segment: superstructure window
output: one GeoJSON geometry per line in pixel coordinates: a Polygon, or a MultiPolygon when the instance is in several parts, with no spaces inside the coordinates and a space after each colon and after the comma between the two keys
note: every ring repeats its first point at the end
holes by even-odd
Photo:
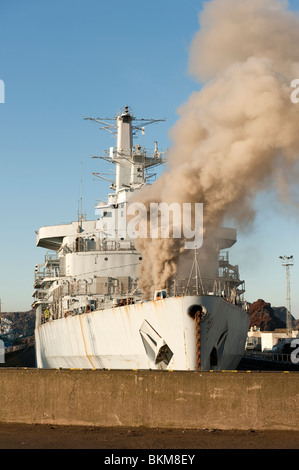
{"type": "Polygon", "coordinates": [[[108,212],[104,211],[103,213],[103,217],[112,217],[112,212],[108,212]]]}

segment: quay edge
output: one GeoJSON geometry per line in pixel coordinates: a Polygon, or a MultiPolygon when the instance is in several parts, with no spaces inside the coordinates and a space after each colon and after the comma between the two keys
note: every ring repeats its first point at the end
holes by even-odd
{"type": "Polygon", "coordinates": [[[5,368],[0,370],[0,391],[2,399],[0,413],[0,423],[13,423],[73,425],[104,427],[123,427],[174,428],[236,430],[288,430],[299,431],[298,393],[299,387],[299,374],[295,372],[279,372],[221,371],[217,372],[187,371],[109,370],[47,369],[16,369],[5,368]]]}

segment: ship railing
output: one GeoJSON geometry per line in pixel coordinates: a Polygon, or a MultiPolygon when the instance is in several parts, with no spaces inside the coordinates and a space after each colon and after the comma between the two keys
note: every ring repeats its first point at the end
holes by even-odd
{"type": "Polygon", "coordinates": [[[219,262],[221,263],[225,263],[225,264],[229,263],[229,254],[227,250],[226,252],[222,252],[219,256],[219,262]]]}
{"type": "Polygon", "coordinates": [[[238,274],[233,272],[224,272],[220,271],[219,273],[219,277],[222,279],[232,280],[234,281],[238,281],[239,279],[238,274]]]}
{"type": "Polygon", "coordinates": [[[238,288],[235,283],[231,285],[227,280],[220,277],[216,279],[204,277],[193,277],[191,278],[177,278],[168,282],[164,287],[171,296],[196,295],[212,295],[220,297],[223,297],[228,300],[233,296],[236,299],[237,303],[244,303],[243,295],[245,291],[244,287],[244,281],[238,280],[238,284],[241,284],[242,288],[238,288]],[[235,287],[235,296],[233,292],[233,287],[235,287]]]}
{"type": "Polygon", "coordinates": [[[58,268],[54,273],[53,271],[49,272],[45,271],[36,273],[35,278],[35,280],[43,280],[44,278],[57,277],[58,277],[59,273],[59,272],[58,268]]]}
{"type": "Polygon", "coordinates": [[[34,298],[40,300],[45,299],[48,294],[48,289],[44,289],[46,290],[36,290],[33,295],[34,298]]]}
{"type": "Polygon", "coordinates": [[[49,272],[48,271],[36,272],[35,274],[35,278],[34,287],[36,287],[40,286],[46,281],[51,279],[51,278],[55,279],[59,277],[60,276],[58,266],[53,273],[53,271],[49,272]]]}
{"type": "Polygon", "coordinates": [[[272,355],[274,361],[283,362],[291,362],[291,356],[290,354],[280,353],[276,353],[272,355]]]}
{"type": "Polygon", "coordinates": [[[45,258],[45,261],[56,261],[58,260],[58,256],[57,252],[50,252],[47,250],[45,258]]]}
{"type": "Polygon", "coordinates": [[[57,253],[53,254],[50,254],[48,252],[45,258],[45,267],[56,267],[59,262],[58,254],[57,253]]]}
{"type": "Polygon", "coordinates": [[[117,251],[136,251],[136,249],[133,242],[129,240],[123,240],[117,241],[111,240],[89,239],[85,239],[78,237],[73,243],[63,246],[64,253],[69,252],[75,253],[80,252],[94,252],[117,251]]]}
{"type": "Polygon", "coordinates": [[[289,363],[291,362],[291,354],[283,353],[274,353],[270,351],[261,352],[251,351],[246,351],[245,354],[247,357],[265,360],[270,361],[280,362],[289,363]]]}

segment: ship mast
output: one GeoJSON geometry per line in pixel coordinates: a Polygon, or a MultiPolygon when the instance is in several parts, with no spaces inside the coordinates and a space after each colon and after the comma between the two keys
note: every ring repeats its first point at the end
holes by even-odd
{"type": "Polygon", "coordinates": [[[204,293],[204,287],[202,281],[202,279],[199,267],[197,247],[195,243],[194,255],[194,259],[193,262],[188,281],[186,288],[186,292],[188,292],[191,278],[194,270],[195,272],[195,291],[196,295],[199,295],[199,285],[198,281],[200,280],[200,285],[202,293],[203,295],[204,293]]]}
{"type": "MultiPolygon", "coordinates": [[[[116,136],[116,148],[111,147],[107,156],[92,156],[92,158],[99,158],[112,163],[116,164],[115,181],[111,183],[110,188],[117,193],[123,189],[136,189],[145,184],[147,177],[145,174],[146,169],[165,163],[165,158],[163,158],[162,153],[158,151],[157,143],[155,141],[155,149],[152,156],[138,145],[133,148],[133,137],[140,129],[144,134],[144,126],[163,121],[167,119],[138,119],[134,117],[129,107],[125,106],[121,113],[113,118],[96,118],[84,117],[85,120],[90,120],[101,124],[100,130],[105,130],[116,136]]],[[[92,174],[104,180],[109,180],[99,173],[92,174]]]]}
{"type": "Polygon", "coordinates": [[[126,105],[124,113],[117,117],[117,141],[116,156],[112,155],[116,162],[116,174],[115,189],[117,193],[118,191],[124,187],[130,187],[131,177],[131,150],[133,147],[132,122],[133,116],[128,112],[128,108],[126,105]]]}

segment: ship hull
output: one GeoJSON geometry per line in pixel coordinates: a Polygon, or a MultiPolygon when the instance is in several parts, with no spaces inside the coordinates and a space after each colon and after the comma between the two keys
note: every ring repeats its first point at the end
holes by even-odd
{"type": "Polygon", "coordinates": [[[120,369],[151,369],[198,370],[198,358],[200,354],[200,370],[229,370],[236,369],[244,353],[249,323],[248,313],[220,297],[212,296],[186,296],[184,297],[171,297],[165,299],[106,309],[59,319],[39,325],[35,330],[37,367],[42,368],[120,369]],[[200,353],[199,349],[198,334],[196,338],[196,320],[189,314],[193,306],[203,306],[205,313],[200,320],[200,353]]]}

